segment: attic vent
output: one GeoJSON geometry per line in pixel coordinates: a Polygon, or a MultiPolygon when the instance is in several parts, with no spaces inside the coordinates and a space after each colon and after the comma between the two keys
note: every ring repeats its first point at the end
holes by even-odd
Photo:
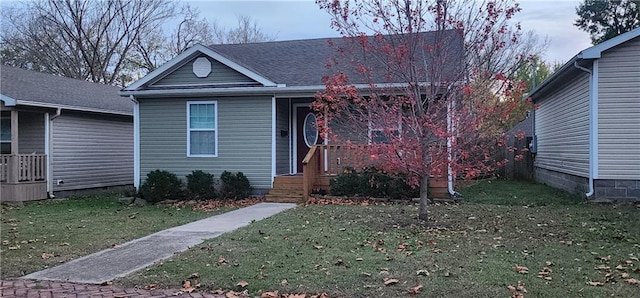
{"type": "Polygon", "coordinates": [[[193,72],[196,76],[200,78],[204,78],[208,76],[210,74],[211,70],[211,64],[209,60],[205,57],[199,57],[194,61],[193,66],[193,72]]]}

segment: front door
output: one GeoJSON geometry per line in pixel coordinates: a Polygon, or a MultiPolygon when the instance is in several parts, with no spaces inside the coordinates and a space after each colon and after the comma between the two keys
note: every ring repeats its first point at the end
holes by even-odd
{"type": "Polygon", "coordinates": [[[316,144],[322,144],[322,139],[318,130],[315,114],[312,111],[309,106],[300,106],[295,108],[296,118],[296,149],[297,171],[298,173],[302,173],[302,167],[303,169],[302,161],[312,146],[316,144]]]}

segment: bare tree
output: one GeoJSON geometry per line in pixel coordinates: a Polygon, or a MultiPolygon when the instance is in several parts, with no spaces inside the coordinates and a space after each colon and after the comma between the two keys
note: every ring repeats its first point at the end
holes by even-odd
{"type": "Polygon", "coordinates": [[[214,35],[214,42],[218,44],[230,44],[251,43],[269,41],[275,40],[275,36],[264,33],[255,20],[248,16],[241,15],[237,17],[237,27],[229,29],[214,23],[213,27],[214,35]]]}
{"type": "Polygon", "coordinates": [[[44,0],[24,3],[25,7],[21,12],[7,16],[13,27],[2,30],[2,57],[3,63],[90,81],[112,84],[117,83],[130,55],[140,38],[148,34],[164,20],[171,16],[173,9],[173,3],[166,0],[121,0],[105,1],[83,0],[44,0]]]}

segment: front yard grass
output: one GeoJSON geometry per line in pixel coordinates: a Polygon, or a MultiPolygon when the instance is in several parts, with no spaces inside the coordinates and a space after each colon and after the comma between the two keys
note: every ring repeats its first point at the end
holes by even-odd
{"type": "Polygon", "coordinates": [[[640,286],[633,283],[640,279],[640,211],[634,205],[593,205],[545,186],[523,182],[490,181],[462,190],[467,202],[455,205],[435,204],[430,207],[430,225],[419,225],[416,219],[417,206],[401,204],[376,206],[324,205],[301,206],[208,241],[184,253],[118,281],[122,286],[181,287],[184,280],[191,279],[191,285],[200,284],[199,291],[205,292],[217,289],[241,291],[245,289],[252,295],[276,290],[282,293],[313,293],[326,292],[331,297],[389,297],[410,296],[411,290],[427,297],[508,297],[512,295],[508,287],[522,281],[526,290],[525,297],[602,297],[606,296],[639,297],[640,286]],[[237,285],[242,281],[248,282],[246,289],[237,285]]]}
{"type": "Polygon", "coordinates": [[[204,218],[226,210],[225,209],[214,212],[193,211],[189,208],[178,208],[170,206],[130,206],[117,201],[118,195],[102,195],[66,200],[52,200],[26,203],[22,206],[2,206],[1,212],[0,235],[2,242],[0,246],[1,279],[14,278],[46,268],[82,256],[95,252],[168,228],[204,218]]]}

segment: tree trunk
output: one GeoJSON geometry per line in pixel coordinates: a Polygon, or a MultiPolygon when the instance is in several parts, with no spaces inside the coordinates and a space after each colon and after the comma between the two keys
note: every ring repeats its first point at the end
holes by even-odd
{"type": "Polygon", "coordinates": [[[429,177],[426,173],[424,176],[420,178],[420,194],[419,215],[419,219],[423,221],[428,221],[428,216],[427,212],[429,203],[428,192],[428,185],[429,177]]]}

